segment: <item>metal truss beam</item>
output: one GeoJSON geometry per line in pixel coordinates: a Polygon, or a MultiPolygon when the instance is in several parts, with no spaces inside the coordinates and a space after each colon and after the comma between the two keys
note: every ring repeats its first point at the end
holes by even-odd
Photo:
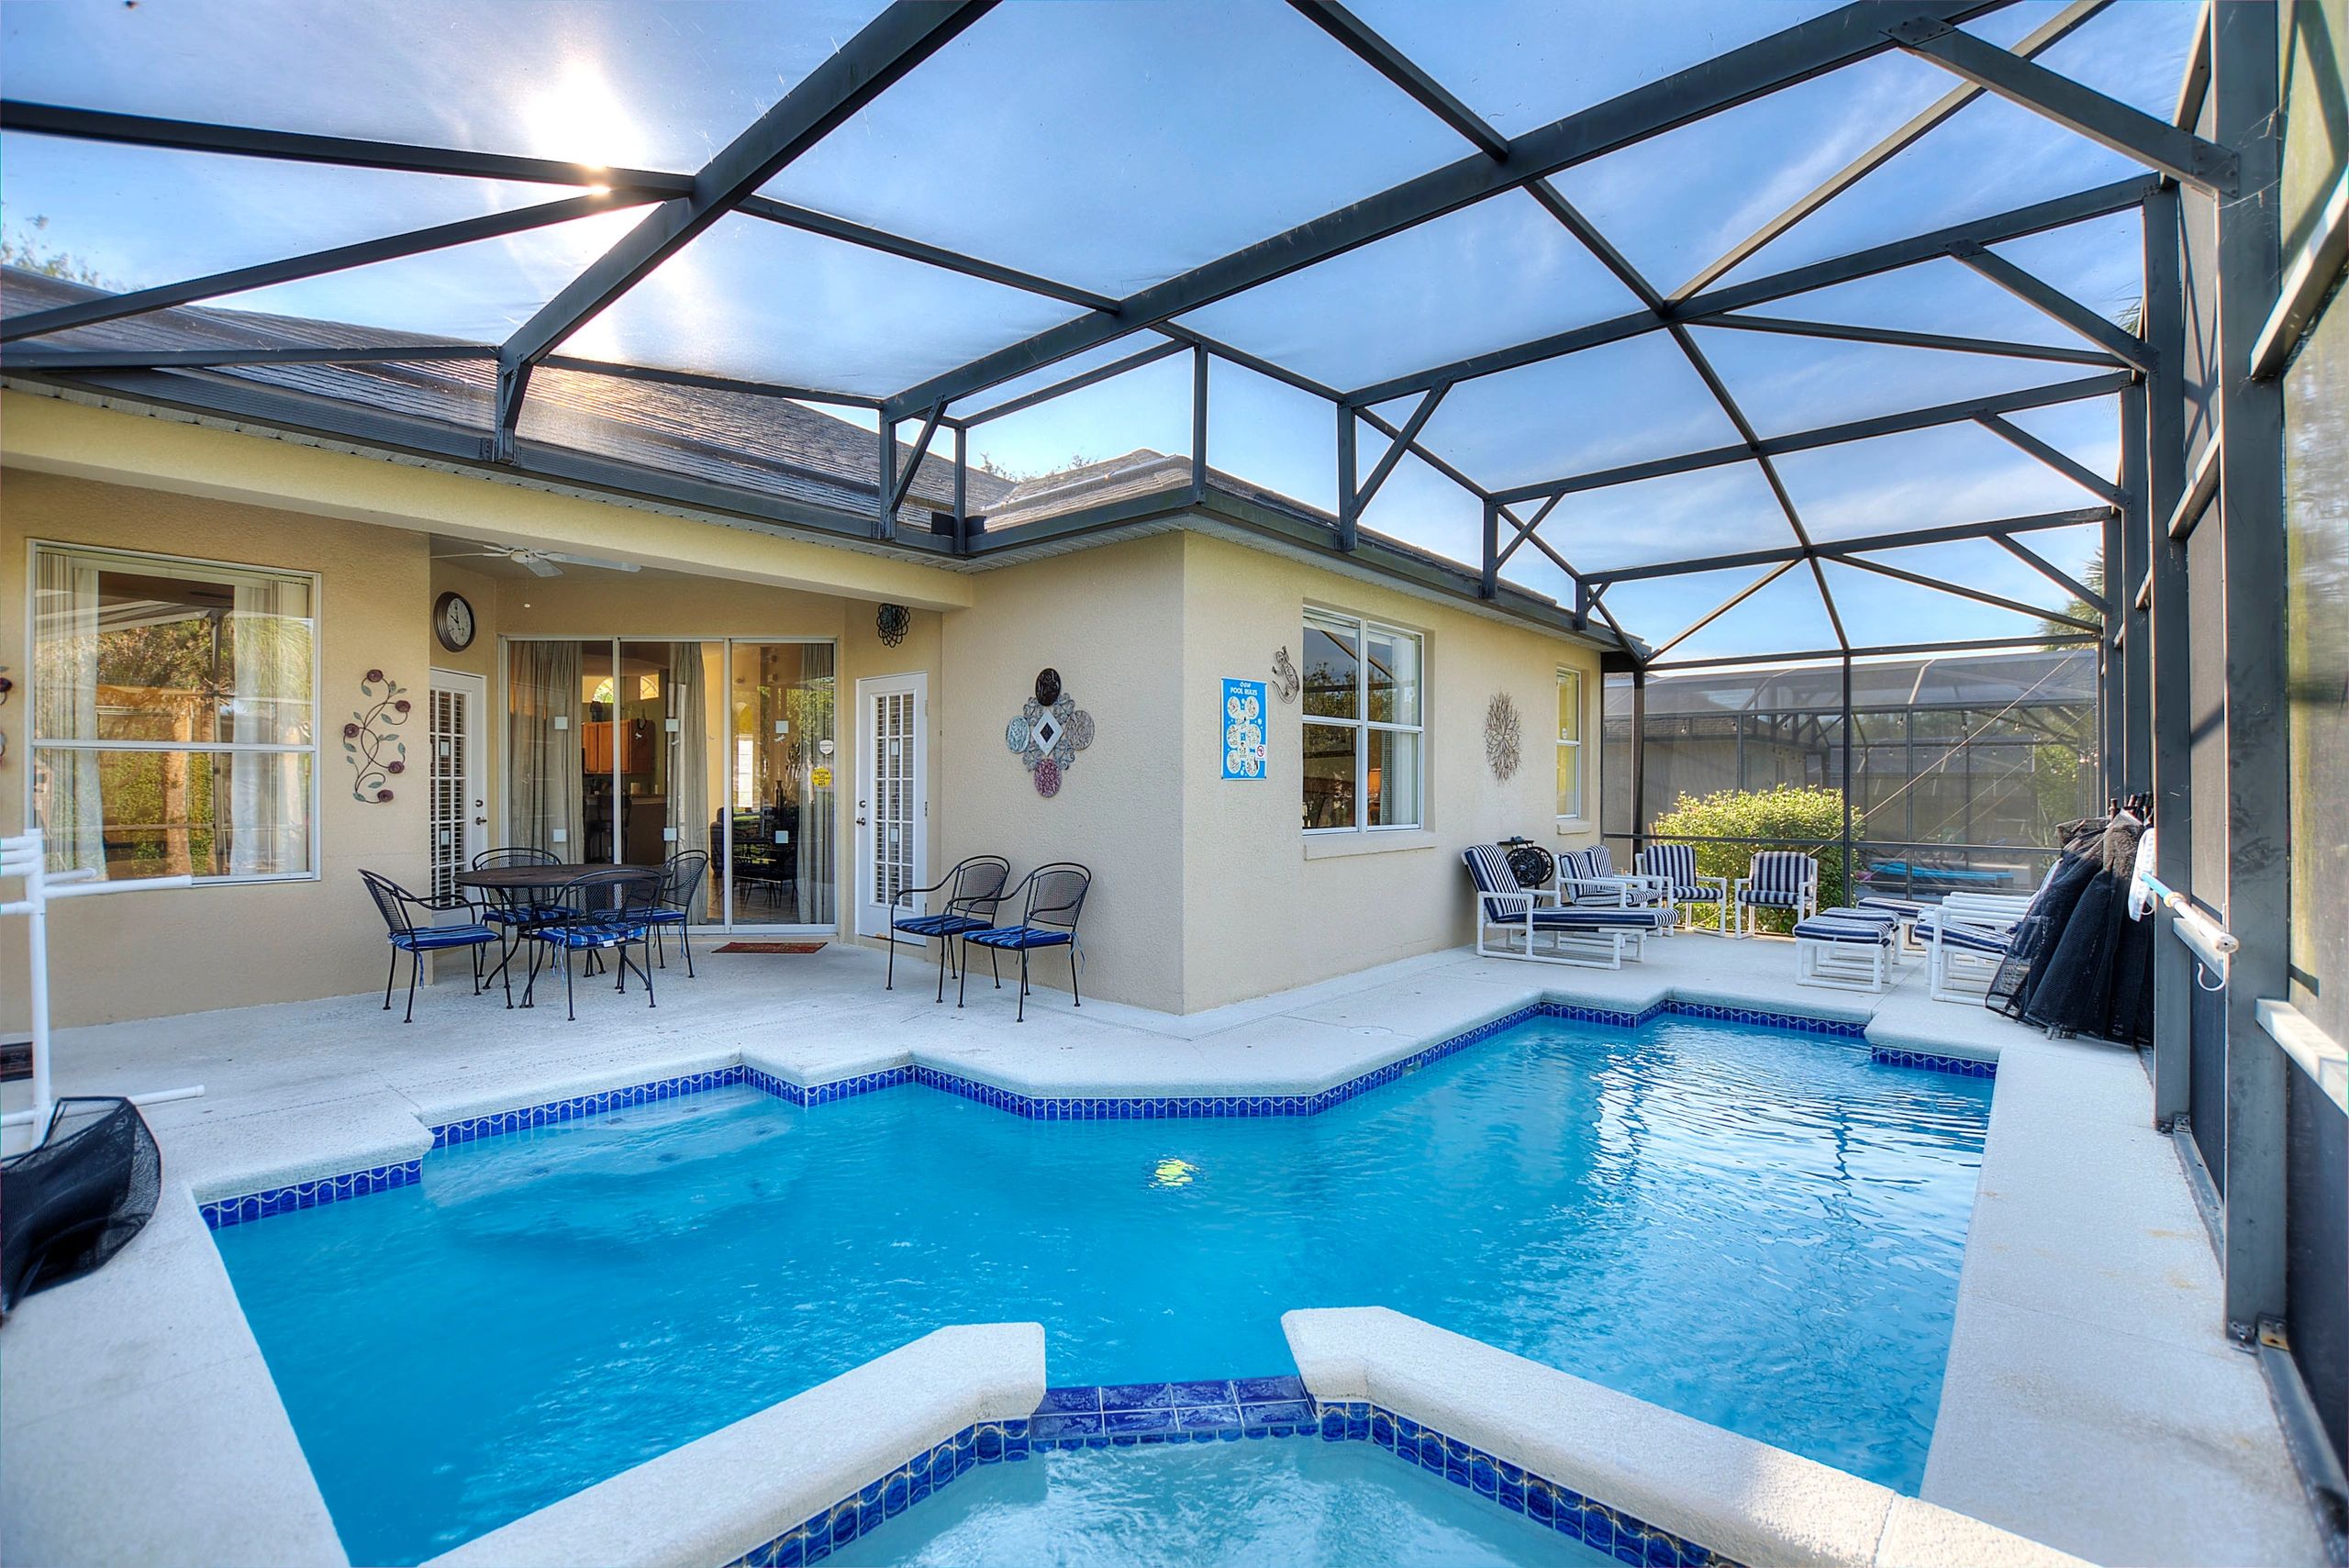
{"type": "Polygon", "coordinates": [[[2100,614],[2110,615],[2111,607],[2107,598],[2009,536],[1996,535],[1991,537],[1994,542],[2056,584],[2065,588],[2081,601],[2089,605],[2100,614]]]}
{"type": "Polygon", "coordinates": [[[1425,427],[1441,404],[1449,387],[1439,385],[1423,396],[1356,493],[1353,505],[1357,514],[1367,507],[1405,455],[1413,448],[1425,427]]]}
{"type": "MultiPolygon", "coordinates": [[[[943,405],[932,406],[926,417],[918,437],[893,486],[884,484],[889,495],[883,515],[884,526],[892,532],[896,513],[904,505],[934,439],[943,414],[943,405]]],[[[883,439],[894,449],[895,430],[885,422],[882,428],[883,439]]]]}
{"type": "Polygon", "coordinates": [[[603,188],[640,200],[690,193],[694,181],[688,175],[361,139],[317,135],[131,115],[12,100],[0,103],[0,129],[89,140],[328,165],[603,188]]]}
{"type": "MultiPolygon", "coordinates": [[[[877,409],[878,398],[780,384],[764,383],[642,365],[622,361],[608,361],[554,354],[540,361],[540,368],[668,385],[752,396],[770,397],[877,409]]],[[[489,357],[495,357],[497,350],[492,347],[485,350],[489,357]]]]}
{"type": "Polygon", "coordinates": [[[1900,347],[2110,367],[2126,362],[2110,352],[2098,349],[2045,344],[1738,314],[1709,316],[1695,324],[1703,327],[1821,339],[1859,341],[1900,347]]]}
{"type": "Polygon", "coordinates": [[[2014,263],[1976,244],[1954,248],[1954,258],[2065,327],[2100,344],[2114,355],[2143,371],[2153,368],[2153,350],[2141,339],[2014,263]]]}
{"type": "Polygon", "coordinates": [[[2098,639],[2093,632],[2072,634],[2030,636],[1857,647],[1847,651],[1836,649],[1694,658],[1664,663],[1651,662],[1644,667],[1651,673],[1759,664],[1835,662],[1845,659],[1918,657],[1948,653],[2092,645],[2098,639]]]}
{"type": "Polygon", "coordinates": [[[1764,573],[1705,613],[1655,650],[1652,658],[1661,657],[1793,569],[1799,562],[1788,560],[1764,573]]]}
{"type": "Polygon", "coordinates": [[[0,327],[0,342],[13,341],[402,257],[440,250],[561,223],[635,204],[629,197],[593,194],[516,210],[479,217],[139,290],[106,295],[7,318],[0,327]]]}
{"type": "MultiPolygon", "coordinates": [[[[727,145],[696,175],[690,194],[666,200],[513,333],[501,350],[493,456],[509,455],[531,367],[631,286],[739,205],[808,148],[971,26],[991,7],[995,0],[896,1],[816,68],[727,145]]],[[[943,403],[941,396],[924,400],[922,406],[943,403]]]]}
{"type": "Polygon", "coordinates": [[[150,349],[92,350],[27,347],[0,350],[0,370],[48,373],[129,369],[204,369],[306,363],[344,363],[422,362],[495,359],[495,350],[487,345],[362,346],[296,345],[170,350],[150,349]]]}
{"type": "Polygon", "coordinates": [[[2121,485],[2095,473],[2057,448],[1996,414],[1987,413],[1977,416],[1976,422],[2065,478],[2119,507],[2126,502],[2126,493],[2121,485]]]}
{"type": "Polygon", "coordinates": [[[741,200],[735,210],[743,215],[1033,294],[1060,300],[1094,311],[1115,311],[1119,306],[1116,298],[946,249],[755,194],[741,200]]]}
{"type": "Polygon", "coordinates": [[[2224,199],[2236,195],[2237,160],[2234,153],[1947,24],[1937,20],[1911,19],[1894,24],[1887,31],[1905,49],[2008,100],[2181,182],[2224,199]]]}
{"type": "MultiPolygon", "coordinates": [[[[2136,208],[2154,184],[2154,177],[2143,175],[2038,203],[1700,295],[1673,306],[1672,319],[1699,326],[1727,313],[1946,257],[1960,246],[2005,241],[2136,208]]],[[[1663,329],[1654,313],[1643,310],[1348,391],[1347,399],[1368,406],[1424,391],[1439,381],[1474,379],[1663,329]]]]}
{"type": "Polygon", "coordinates": [[[2095,507],[1865,536],[1805,547],[1779,547],[1684,561],[1587,573],[1587,582],[1600,588],[1616,582],[1645,580],[1795,560],[1808,553],[1831,559],[1853,552],[1915,547],[1985,538],[2002,539],[2015,533],[2083,526],[2101,526],[2110,515],[2110,508],[2095,507]]]}
{"type": "MultiPolygon", "coordinates": [[[[1751,233],[1668,295],[1675,305],[1699,293],[1980,97],[1986,89],[1969,84],[1945,95],[1751,233]]],[[[2074,31],[2110,4],[2112,0],[2079,0],[2019,42],[2014,52],[2022,59],[2033,58],[2074,31]]]]}
{"type": "Polygon", "coordinates": [[[1510,156],[1510,142],[1448,90],[1336,0],[1288,0],[1294,9],[1335,39],[1489,157],[1504,161],[1510,156]]]}
{"type": "Polygon", "coordinates": [[[964,417],[961,423],[967,427],[975,427],[1100,383],[1178,354],[1197,351],[1191,344],[1171,340],[1153,345],[1088,372],[993,406],[964,417]]]}
{"type": "MultiPolygon", "coordinates": [[[[2132,373],[2113,372],[2064,383],[1763,439],[1757,444],[1762,453],[1778,455],[1972,420],[1983,416],[2113,395],[2133,383],[2132,373]]],[[[1751,446],[1740,445],[1646,462],[1493,492],[1498,501],[1514,502],[1599,488],[1744,461],[1756,454],[1751,446]]]]}
{"type": "Polygon", "coordinates": [[[2021,614],[2076,627],[2094,635],[2101,630],[2099,623],[2080,619],[2065,611],[2056,611],[2014,600],[1943,579],[1938,579],[1854,555],[1840,556],[1843,564],[1930,589],[2021,614]]]}
{"type": "Polygon", "coordinates": [[[1127,296],[1115,315],[1080,317],[901,391],[887,406],[896,415],[957,399],[1138,328],[1151,326],[1603,155],[1892,48],[1887,23],[1912,17],[1957,23],[1995,7],[1986,0],[1936,0],[1902,6],[1890,15],[1870,4],[1851,4],[1508,140],[1505,160],[1478,152],[1127,296]]]}

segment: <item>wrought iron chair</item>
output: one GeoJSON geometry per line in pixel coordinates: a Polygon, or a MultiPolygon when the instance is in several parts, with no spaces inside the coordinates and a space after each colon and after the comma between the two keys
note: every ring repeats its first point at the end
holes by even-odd
{"type": "MultiPolygon", "coordinates": [[[[440,914],[462,910],[471,916],[475,910],[470,901],[454,895],[429,898],[411,892],[376,873],[362,869],[359,873],[385,921],[392,951],[383,1009],[389,1010],[398,956],[404,951],[411,956],[411,972],[405,1023],[413,1021],[413,1005],[423,953],[467,947],[472,950],[475,995],[480,993],[483,972],[482,948],[500,940],[498,934],[476,919],[452,925],[418,924],[413,911],[440,914]]],[[[510,1000],[510,976],[507,983],[510,1000]]]]}
{"type": "Polygon", "coordinates": [[[942,1003],[944,982],[952,961],[954,938],[993,929],[1008,878],[1008,862],[999,856],[966,857],[936,884],[925,887],[900,889],[890,902],[892,912],[901,900],[909,906],[916,895],[947,890],[941,909],[930,913],[892,918],[887,935],[888,955],[885,989],[894,989],[894,952],[901,931],[925,941],[935,939],[940,944],[937,1001],[942,1003]]]}
{"type": "Polygon", "coordinates": [[[522,1006],[533,1006],[535,982],[543,954],[551,971],[559,953],[565,976],[567,1018],[576,1020],[573,953],[615,954],[618,990],[624,995],[628,973],[633,968],[644,984],[649,1007],[657,1006],[650,970],[652,919],[665,873],[654,867],[615,867],[584,873],[563,885],[559,896],[560,917],[532,929],[526,935],[534,945],[530,973],[522,1006]],[[643,962],[630,960],[628,951],[631,944],[642,948],[643,962]]]}
{"type": "Polygon", "coordinates": [[[1070,951],[1072,1005],[1082,1007],[1077,980],[1082,960],[1076,928],[1090,884],[1090,870],[1076,862],[1053,862],[1035,869],[1005,898],[1022,898],[1022,914],[1019,925],[965,932],[960,939],[965,946],[958,988],[958,1008],[966,992],[968,973],[967,945],[974,942],[994,951],[1017,951],[1020,956],[1020,984],[1016,1021],[1024,1021],[1024,1002],[1029,991],[1030,952],[1041,947],[1066,946],[1070,951]]]}
{"type": "Polygon", "coordinates": [[[662,868],[661,884],[651,916],[659,966],[665,970],[665,928],[677,927],[689,978],[696,978],[690,946],[691,917],[710,862],[707,852],[700,851],[685,851],[671,857],[662,868]]]}

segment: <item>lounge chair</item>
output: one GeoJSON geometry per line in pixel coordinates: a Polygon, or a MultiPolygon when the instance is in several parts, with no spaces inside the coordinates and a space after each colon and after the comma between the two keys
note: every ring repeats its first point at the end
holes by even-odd
{"type": "Polygon", "coordinates": [[[1475,884],[1475,944],[1477,954],[1590,967],[1620,968],[1627,952],[1637,961],[1644,937],[1660,932],[1670,913],[1663,905],[1563,905],[1552,889],[1525,890],[1510,872],[1505,852],[1496,844],[1482,844],[1464,850],[1462,857],[1475,884]],[[1487,945],[1487,933],[1495,929],[1521,936],[1521,944],[1487,945]],[[1549,951],[1540,951],[1536,937],[1549,936],[1549,951]]]}
{"type": "Polygon", "coordinates": [[[1798,922],[1818,914],[1819,869],[1813,857],[1804,851],[1763,851],[1753,855],[1746,877],[1736,879],[1732,896],[1737,917],[1737,934],[1742,938],[1758,934],[1758,910],[1768,908],[1790,911],[1798,922]]]}
{"type": "Polygon", "coordinates": [[[1639,872],[1654,879],[1674,913],[1675,928],[1681,905],[1710,904],[1716,907],[1716,927],[1722,935],[1728,933],[1730,879],[1723,876],[1709,876],[1698,874],[1694,846],[1686,844],[1658,844],[1641,851],[1636,862],[1639,872]]]}
{"type": "Polygon", "coordinates": [[[1819,913],[1797,920],[1793,931],[1797,951],[1797,981],[1805,985],[1880,993],[1891,974],[1898,920],[1893,914],[1845,907],[1819,913]]]}

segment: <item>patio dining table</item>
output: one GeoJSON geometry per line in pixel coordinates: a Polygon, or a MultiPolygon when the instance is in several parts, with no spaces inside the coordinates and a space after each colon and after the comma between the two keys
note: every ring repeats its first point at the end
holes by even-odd
{"type": "MultiPolygon", "coordinates": [[[[458,871],[451,879],[457,886],[490,894],[501,906],[509,908],[536,902],[531,895],[559,890],[587,872],[606,868],[565,863],[534,863],[473,868],[458,871]]],[[[519,925],[507,925],[499,962],[489,979],[504,978],[525,934],[519,925]]]]}

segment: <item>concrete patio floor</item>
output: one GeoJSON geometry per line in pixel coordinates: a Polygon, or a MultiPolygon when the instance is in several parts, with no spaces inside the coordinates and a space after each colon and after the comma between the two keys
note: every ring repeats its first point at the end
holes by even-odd
{"type": "Polygon", "coordinates": [[[2043,1037],[1973,1006],[1931,1003],[1916,962],[1883,996],[1798,986],[1790,945],[1688,934],[1650,945],[1648,961],[1612,973],[1438,953],[1257,1001],[1181,1018],[1097,1000],[1071,1008],[1061,967],[1047,958],[1024,1025],[1013,1023],[1014,990],[974,975],[967,1008],[934,1004],[935,968],[901,952],[896,991],[883,991],[880,953],[838,943],[813,954],[701,954],[699,979],[658,971],[660,1006],[583,984],[576,1024],[556,1004],[525,1011],[448,983],[420,992],[412,1026],[373,995],[61,1031],[55,1048],[58,1092],[136,1092],[203,1083],[205,1096],[148,1109],[165,1155],[165,1199],[150,1228],[103,1273],[22,1303],[0,1340],[0,1558],[12,1562],[341,1562],[340,1549],[194,1201],[417,1156],[428,1123],[745,1062],[810,1085],[914,1061],[1013,1089],[1041,1094],[1301,1093],[1332,1085],[1543,996],[1633,1010],[1667,996],[1866,1021],[1874,1044],[1998,1059],[2000,1071],[1924,1497],[2094,1560],[2110,1562],[2317,1562],[2321,1551],[2255,1362],[2222,1340],[2218,1270],[2172,1148],[2150,1128],[2150,1084],[2132,1052],[2043,1037]]]}

